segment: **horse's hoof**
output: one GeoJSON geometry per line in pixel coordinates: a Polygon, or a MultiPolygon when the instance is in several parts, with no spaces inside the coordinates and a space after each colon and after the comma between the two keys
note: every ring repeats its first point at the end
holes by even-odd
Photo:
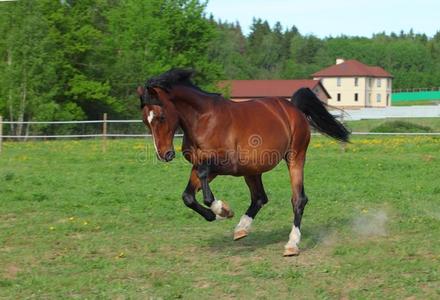
{"type": "Polygon", "coordinates": [[[219,216],[224,218],[228,218],[228,219],[233,217],[234,215],[234,213],[228,204],[224,201],[222,201],[222,204],[221,211],[219,215],[219,216]]]}
{"type": "Polygon", "coordinates": [[[248,233],[246,230],[239,230],[235,232],[234,233],[234,241],[236,241],[245,237],[249,234],[248,233]]]}
{"type": "Polygon", "coordinates": [[[290,248],[285,248],[283,256],[287,257],[292,256],[298,256],[300,253],[299,248],[295,247],[288,247],[290,248]]]}

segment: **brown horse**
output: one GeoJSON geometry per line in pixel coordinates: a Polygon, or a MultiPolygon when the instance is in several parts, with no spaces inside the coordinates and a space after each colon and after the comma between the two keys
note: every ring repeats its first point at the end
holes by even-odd
{"type": "Polygon", "coordinates": [[[138,92],[140,97],[144,123],[150,128],[159,159],[170,162],[174,157],[173,137],[176,130],[180,125],[184,133],[182,151],[185,158],[193,165],[188,184],[182,196],[185,204],[209,221],[233,217],[233,212],[225,202],[215,198],[208,184],[218,175],[244,176],[250,191],[251,204],[240,220],[234,231],[234,239],[238,240],[248,235],[253,220],[259,211],[268,201],[262,182],[262,174],[274,168],[281,160],[285,160],[289,169],[292,192],[291,202],[293,207],[294,217],[292,229],[284,252],[284,256],[299,255],[299,249],[301,220],[307,200],[303,185],[303,174],[306,152],[310,138],[309,123],[320,132],[347,143],[349,134],[346,128],[327,111],[324,105],[309,88],[300,89],[293,96],[291,102],[283,98],[273,98],[257,99],[239,103],[224,99],[221,95],[204,92],[191,82],[192,71],[173,69],[147,81],[145,88],[139,87],[138,92]],[[205,207],[196,201],[195,193],[202,189],[205,207]]]}

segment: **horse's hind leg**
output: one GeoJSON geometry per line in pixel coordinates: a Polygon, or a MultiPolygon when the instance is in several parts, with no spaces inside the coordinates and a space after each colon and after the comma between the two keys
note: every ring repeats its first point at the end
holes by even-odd
{"type": "Polygon", "coordinates": [[[287,160],[290,176],[292,191],[292,196],[291,201],[293,208],[294,215],[294,219],[292,229],[290,234],[288,243],[285,246],[284,256],[290,256],[299,255],[299,249],[298,245],[300,241],[301,234],[300,231],[301,221],[304,209],[306,204],[308,200],[304,192],[303,181],[304,168],[305,156],[305,152],[304,155],[297,155],[293,158],[287,160]]]}
{"type": "Polygon", "coordinates": [[[237,240],[247,236],[249,232],[252,222],[255,217],[264,204],[268,203],[268,199],[263,187],[261,174],[257,175],[245,176],[245,181],[249,188],[251,196],[251,203],[248,209],[245,214],[241,217],[240,221],[236,227],[234,233],[234,240],[237,240]]]}

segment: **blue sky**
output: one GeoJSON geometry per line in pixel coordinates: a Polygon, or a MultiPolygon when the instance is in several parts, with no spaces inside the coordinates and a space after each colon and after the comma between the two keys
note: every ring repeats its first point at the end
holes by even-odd
{"type": "Polygon", "coordinates": [[[393,32],[408,31],[412,28],[417,33],[425,33],[429,36],[433,36],[440,28],[440,0],[366,0],[362,1],[352,0],[308,0],[209,0],[206,12],[213,14],[215,18],[232,22],[239,21],[245,34],[248,34],[253,17],[267,20],[272,27],[276,21],[280,21],[284,28],[295,25],[302,34],[313,34],[320,37],[335,36],[343,34],[353,36],[363,36],[370,37],[374,33],[385,31],[387,33],[393,32]]]}

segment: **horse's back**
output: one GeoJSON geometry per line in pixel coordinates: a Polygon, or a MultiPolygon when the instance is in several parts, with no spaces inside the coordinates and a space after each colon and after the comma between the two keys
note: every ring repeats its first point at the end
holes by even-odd
{"type": "Polygon", "coordinates": [[[301,130],[304,136],[310,135],[310,131],[308,122],[304,114],[288,100],[284,98],[270,97],[272,98],[264,98],[252,99],[240,102],[231,102],[232,110],[236,120],[246,123],[249,128],[255,127],[255,123],[259,124],[256,127],[264,126],[269,128],[273,128],[274,122],[279,123],[288,124],[291,133],[295,132],[299,135],[301,130]]]}

